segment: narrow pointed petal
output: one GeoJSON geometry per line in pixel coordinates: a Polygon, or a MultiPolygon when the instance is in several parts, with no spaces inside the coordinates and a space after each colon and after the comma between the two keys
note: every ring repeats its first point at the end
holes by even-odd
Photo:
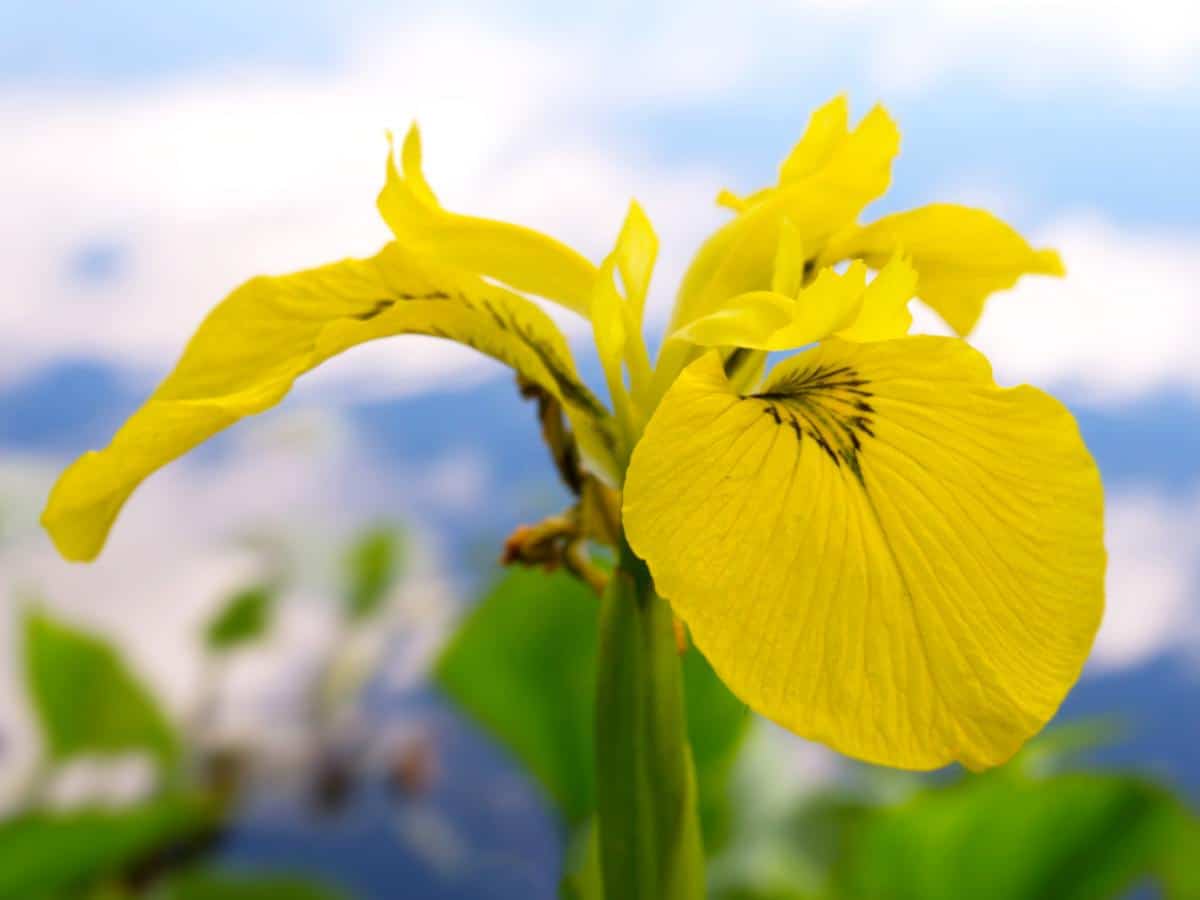
{"type": "Polygon", "coordinates": [[[757,394],[743,397],[730,388],[716,353],[693,362],[664,398],[632,457],[623,495],[628,539],[723,680],[751,707],[797,733],[864,760],[905,768],[931,769],[957,760],[976,770],[1003,763],[1051,718],[1081,670],[1100,621],[1103,604],[1102,490],[1098,473],[1067,410],[1033,388],[997,389],[985,359],[961,340],[920,336],[865,344],[831,340],[780,365],[757,394]]]}
{"type": "Polygon", "coordinates": [[[402,334],[430,335],[459,341],[509,365],[561,399],[584,449],[611,469],[612,439],[605,424],[607,412],[578,379],[564,337],[534,303],[463,273],[435,266],[392,243],[371,259],[349,260],[287,276],[255,278],[233,292],[203,321],[174,370],[118,432],[106,449],[86,453],[64,472],[50,494],[42,521],[64,558],[86,561],[97,556],[123,504],[146,477],[238,420],[271,408],[287,394],[296,378],[342,351],[372,339],[402,334]]]}
{"type": "Polygon", "coordinates": [[[833,239],[822,257],[826,264],[849,258],[858,258],[879,269],[899,251],[909,257],[919,276],[916,294],[939,314],[960,336],[969,334],[980,317],[987,298],[994,292],[1011,288],[1023,274],[1064,275],[1062,262],[1055,251],[1035,249],[1013,228],[984,210],[951,204],[934,204],[887,216],[865,227],[849,229],[833,239]]]}
{"type": "Polygon", "coordinates": [[[648,217],[639,204],[635,200],[631,204],[614,249],[616,264],[621,276],[627,299],[635,321],[640,328],[651,278],[657,257],[659,245],[658,238],[648,217]]]}
{"type": "Polygon", "coordinates": [[[771,283],[771,291],[790,297],[795,297],[799,294],[805,278],[807,258],[803,237],[798,228],[785,218],[781,224],[778,246],[776,252],[771,283]]]}

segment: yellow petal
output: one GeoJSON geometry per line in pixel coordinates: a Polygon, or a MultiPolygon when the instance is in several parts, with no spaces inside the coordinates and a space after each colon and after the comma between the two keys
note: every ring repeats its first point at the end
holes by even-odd
{"type": "Polygon", "coordinates": [[[1034,388],[998,389],[984,357],[958,339],[921,336],[864,344],[831,340],[778,366],[759,393],[744,398],[731,389],[715,353],[689,366],[661,403],[632,456],[623,496],[627,538],[721,677],[750,707],[798,733],[861,759],[904,768],[931,769],[957,760],[976,770],[1004,762],[1051,718],[1080,671],[1100,621],[1103,603],[1102,489],[1098,473],[1067,410],[1034,388]]]}
{"type": "Polygon", "coordinates": [[[591,305],[591,315],[594,340],[615,410],[624,423],[627,433],[632,433],[633,419],[629,404],[628,393],[625,388],[622,366],[627,339],[625,301],[618,292],[613,282],[615,259],[611,256],[602,266],[594,287],[591,305]]]}
{"type": "Polygon", "coordinates": [[[403,178],[396,168],[393,155],[389,153],[385,186],[376,200],[380,213],[401,244],[415,251],[436,257],[439,261],[496,280],[515,289],[544,297],[586,316],[596,269],[587,259],[555,239],[524,226],[448,212],[439,206],[422,173],[419,134],[414,124],[406,138],[402,154],[403,178]]]}
{"type": "Polygon", "coordinates": [[[907,306],[914,296],[918,277],[916,272],[903,257],[894,257],[865,289],[857,317],[850,327],[836,333],[842,339],[860,342],[886,340],[901,337],[907,334],[912,322],[912,317],[907,306]]]}
{"type": "Polygon", "coordinates": [[[795,301],[780,293],[761,291],[748,293],[733,299],[723,309],[690,324],[675,335],[702,347],[733,347],[769,351],[795,349],[816,342],[849,327],[859,319],[865,293],[865,266],[856,262],[844,275],[828,268],[821,271],[813,283],[801,291],[795,301]]]}
{"type": "Polygon", "coordinates": [[[870,202],[882,194],[889,184],[891,163],[899,147],[899,130],[883,108],[876,106],[817,171],[804,178],[761,193],[762,199],[716,232],[700,249],[685,275],[673,319],[676,329],[717,308],[722,302],[738,294],[769,287],[783,220],[788,219],[793,232],[790,239],[813,249],[823,246],[829,236],[841,231],[870,202]]]}
{"type": "Polygon", "coordinates": [[[631,204],[614,249],[615,260],[621,276],[627,299],[635,321],[639,327],[642,321],[645,302],[658,251],[658,239],[648,218],[640,206],[635,200],[631,204]]]}
{"type": "Polygon", "coordinates": [[[536,304],[473,277],[437,266],[392,243],[372,259],[345,261],[283,277],[257,277],[237,289],[211,312],[191,340],[175,369],[122,427],[105,450],[86,453],[64,472],[50,495],[42,521],[63,556],[84,561],[97,555],[122,505],[147,476],[241,418],[264,411],[283,399],[297,377],[342,351],[372,339],[406,333],[431,335],[459,341],[507,363],[560,399],[587,450],[611,471],[612,440],[605,410],[578,379],[564,338],[536,304]]]}
{"type": "Polygon", "coordinates": [[[849,106],[847,98],[843,93],[812,113],[804,134],[780,166],[780,182],[793,181],[811,174],[825,165],[836,150],[848,137],[849,106]]]}
{"type": "Polygon", "coordinates": [[[826,162],[812,177],[819,177],[834,189],[842,191],[858,198],[863,206],[885,193],[890,184],[892,162],[899,152],[901,136],[897,125],[882,105],[875,105],[854,130],[830,153],[826,162]]]}
{"type": "Polygon", "coordinates": [[[740,212],[746,207],[747,203],[746,199],[735,194],[727,188],[723,188],[718,193],[716,200],[717,205],[722,206],[736,212],[740,212]]]}
{"type": "Polygon", "coordinates": [[[1034,249],[1010,226],[984,210],[950,204],[935,204],[884,217],[866,227],[849,229],[831,242],[822,259],[827,263],[848,258],[860,258],[876,269],[882,266],[899,250],[910,258],[919,275],[917,295],[937,311],[960,336],[970,334],[990,293],[1012,287],[1024,274],[1064,275],[1063,267],[1055,251],[1034,249]]]}
{"type": "MultiPolygon", "coordinates": [[[[889,185],[891,162],[898,151],[900,136],[895,123],[881,106],[876,106],[826,159],[820,168],[808,175],[746,197],[744,210],[710,237],[698,251],[682,280],[669,329],[671,333],[721,308],[724,303],[741,294],[767,289],[771,283],[782,220],[789,219],[799,241],[815,254],[836,233],[842,232],[889,185]]],[[[670,342],[663,345],[655,378],[655,393],[660,396],[694,355],[683,342],[670,342]]]]}
{"type": "Polygon", "coordinates": [[[795,315],[796,301],[784,294],[767,291],[745,293],[730,301],[725,308],[695,321],[672,336],[705,347],[727,347],[764,348],[770,341],[772,335],[792,322],[795,315]]]}
{"type": "Polygon", "coordinates": [[[803,238],[796,226],[790,220],[784,219],[781,225],[778,245],[775,258],[771,284],[771,291],[791,297],[796,297],[802,287],[806,272],[806,256],[803,238]]]}

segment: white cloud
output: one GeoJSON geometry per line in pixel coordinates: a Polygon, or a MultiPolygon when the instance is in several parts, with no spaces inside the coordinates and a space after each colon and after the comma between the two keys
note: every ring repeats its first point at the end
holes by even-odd
{"type": "MultiPolygon", "coordinates": [[[[810,72],[872,87],[890,95],[921,92],[965,79],[1011,91],[1031,93],[1087,87],[1115,88],[1135,95],[1181,93],[1195,87],[1200,75],[1200,12],[1185,0],[1149,0],[1140,4],[1093,3],[1086,0],[904,0],[767,0],[739,4],[733,12],[728,4],[698,0],[683,7],[663,2],[638,5],[636,18],[621,4],[599,22],[605,43],[627,50],[651,43],[676,61],[670,73],[679,75],[686,85],[709,94],[737,92],[752,103],[756,92],[779,87],[779,73],[810,72]]],[[[655,83],[653,76],[639,79],[643,89],[655,83]]]]}
{"type": "MultiPolygon", "coordinates": [[[[447,206],[520,221],[552,231],[596,258],[608,250],[631,195],[694,239],[711,220],[712,173],[648,163],[621,149],[618,138],[595,123],[598,92],[579,47],[503,36],[465,23],[427,23],[373,38],[350,54],[351,66],[318,75],[271,69],[247,69],[152,85],[61,90],[6,88],[0,95],[0,171],[6,181],[0,217],[0,265],[7,277],[0,313],[0,384],[64,354],[85,354],[161,371],[168,366],[204,313],[236,284],[259,272],[280,272],[374,251],[387,237],[373,206],[383,173],[385,127],[403,130],[413,117],[422,121],[429,176],[447,206]],[[111,278],[85,282],[71,271],[70,260],[98,245],[110,256],[111,278]]],[[[434,340],[408,339],[403,353],[393,343],[357,350],[335,368],[378,391],[422,388],[431,377],[489,372],[472,352],[434,340]]],[[[687,69],[676,73],[674,90],[687,90],[687,69]]]]}
{"type": "Polygon", "coordinates": [[[950,76],[981,75],[1017,89],[1044,89],[1048,83],[1094,81],[1146,90],[1178,89],[1193,84],[1200,73],[1200,17],[1195,5],[1181,0],[1152,0],[1137,4],[1099,4],[1085,0],[1011,0],[1002,4],[978,0],[927,0],[917,3],[900,4],[880,3],[867,17],[874,20],[868,25],[876,80],[894,90],[923,89],[950,76]]]}
{"type": "Polygon", "coordinates": [[[1200,486],[1180,495],[1169,495],[1158,489],[1125,489],[1108,498],[1106,541],[1109,552],[1106,614],[1089,664],[1092,674],[1139,665],[1165,654],[1178,653],[1200,662],[1200,486]]]}
{"type": "MultiPolygon", "coordinates": [[[[1159,390],[1178,389],[1200,402],[1200,359],[1186,336],[1200,333],[1200,233],[1177,233],[1160,229],[1119,227],[1093,215],[1063,219],[1036,234],[1034,244],[1060,249],[1069,273],[1065,279],[1025,278],[1013,291],[993,296],[971,341],[990,357],[1000,383],[1028,382],[1051,389],[1076,402],[1094,406],[1124,406],[1159,390]]],[[[918,330],[947,333],[933,315],[914,303],[918,330]]]]}

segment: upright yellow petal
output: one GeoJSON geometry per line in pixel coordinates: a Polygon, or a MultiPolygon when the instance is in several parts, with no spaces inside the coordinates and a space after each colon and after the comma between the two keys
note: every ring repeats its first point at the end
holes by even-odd
{"type": "MultiPolygon", "coordinates": [[[[669,329],[671,333],[721,308],[724,303],[741,294],[767,289],[771,285],[782,223],[786,218],[795,230],[795,238],[815,256],[832,236],[845,230],[869,203],[885,192],[890,182],[890,166],[899,149],[900,134],[892,118],[878,105],[832,151],[821,151],[821,166],[809,174],[756,193],[742,201],[729,195],[727,199],[745,204],[742,212],[711,236],[699,249],[681,283],[669,329]]],[[[694,355],[681,341],[664,344],[655,378],[656,393],[660,396],[694,355]]],[[[812,161],[819,155],[814,152],[804,157],[812,161]]]]}
{"type": "Polygon", "coordinates": [[[884,194],[890,185],[892,163],[900,148],[901,137],[897,124],[882,105],[875,105],[854,129],[830,154],[826,162],[813,176],[821,178],[832,188],[858,198],[863,206],[884,194]]]}
{"type": "Polygon", "coordinates": [[[789,220],[785,218],[781,224],[778,246],[776,252],[771,283],[771,291],[791,297],[797,297],[805,280],[807,259],[804,241],[799,229],[789,220]]]}
{"type": "Polygon", "coordinates": [[[658,238],[649,219],[635,200],[631,204],[614,249],[615,258],[634,320],[639,328],[642,322],[645,302],[659,247],[658,238]]]}
{"type": "Polygon", "coordinates": [[[624,379],[623,361],[628,340],[627,326],[628,311],[624,300],[614,285],[615,258],[611,256],[602,266],[594,287],[591,305],[591,316],[594,340],[614,409],[624,433],[631,436],[638,428],[624,379]]]}
{"type": "Polygon", "coordinates": [[[715,353],[692,363],[664,398],[633,454],[625,485],[624,520],[631,547],[648,562],[658,588],[688,625],[697,646],[733,691],[754,709],[803,736],[867,761],[924,770],[959,761],[976,770],[1002,763],[1049,720],[1079,674],[1102,616],[1104,565],[1101,479],[1069,413],[1049,396],[1029,387],[998,389],[985,359],[961,340],[920,336],[860,345],[833,339],[780,365],[757,394],[742,397],[730,387],[715,353]]]}
{"type": "Polygon", "coordinates": [[[803,136],[780,166],[780,183],[797,180],[812,174],[826,164],[830,158],[844,142],[848,136],[849,108],[848,98],[843,93],[813,112],[803,136]]]}
{"type": "Polygon", "coordinates": [[[1012,287],[1023,274],[1064,275],[1061,259],[1053,250],[1035,250],[1013,228],[984,210],[950,204],[934,204],[887,216],[865,227],[849,229],[832,240],[822,257],[825,264],[848,258],[861,258],[874,268],[881,268],[898,250],[910,258],[919,275],[917,292],[960,336],[970,334],[990,293],[1012,287]]]}
{"type": "Polygon", "coordinates": [[[287,394],[296,378],[342,351],[372,339],[406,333],[430,335],[458,341],[505,362],[562,400],[583,448],[612,477],[614,445],[606,411],[579,380],[562,334],[535,304],[467,274],[447,269],[392,243],[370,260],[349,260],[287,276],[254,278],[236,290],[209,314],[188,345],[176,367],[103,450],[86,453],[64,472],[50,495],[42,521],[63,556],[76,561],[96,557],[122,505],[147,476],[241,418],[269,409],[287,394]]]}
{"type": "Polygon", "coordinates": [[[914,296],[918,277],[916,272],[905,258],[897,256],[888,263],[865,289],[857,316],[850,327],[838,331],[836,336],[846,340],[862,342],[892,339],[906,335],[912,323],[912,316],[907,306],[914,296]]]}
{"type": "Polygon", "coordinates": [[[442,262],[496,280],[515,289],[550,299],[586,316],[597,268],[580,254],[555,239],[524,226],[448,212],[438,204],[422,173],[419,134],[414,124],[406,138],[402,154],[404,177],[396,170],[393,154],[389,153],[385,185],[376,201],[381,215],[401,243],[415,251],[431,255],[442,262]]]}

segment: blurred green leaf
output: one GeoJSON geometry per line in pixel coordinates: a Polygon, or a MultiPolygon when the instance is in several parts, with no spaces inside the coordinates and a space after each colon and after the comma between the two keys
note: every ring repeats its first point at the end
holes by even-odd
{"type": "Polygon", "coordinates": [[[341,900],[345,895],[317,881],[297,876],[269,874],[235,873],[204,869],[189,872],[171,879],[165,887],[154,895],[162,900],[341,900]]]}
{"type": "Polygon", "coordinates": [[[548,574],[534,569],[509,569],[488,595],[471,611],[442,654],[434,672],[439,686],[465,711],[520,760],[541,783],[570,824],[581,823],[593,810],[592,744],[598,598],[588,587],[565,573],[548,574]]]}
{"type": "MultiPolygon", "coordinates": [[[[599,600],[589,588],[567,574],[514,568],[507,571],[467,617],[442,654],[434,678],[451,699],[516,756],[542,784],[569,823],[580,824],[594,807],[593,720],[599,600]]],[[[734,758],[753,718],[716,676],[698,651],[691,649],[682,658],[688,729],[696,771],[706,853],[719,846],[729,825],[727,783],[734,758]]]]}
{"type": "Polygon", "coordinates": [[[346,606],[348,618],[358,621],[370,617],[379,610],[392,586],[401,575],[405,561],[405,548],[403,532],[394,526],[380,526],[365,531],[352,544],[346,558],[347,579],[346,606]]]}
{"type": "Polygon", "coordinates": [[[252,642],[262,637],[269,628],[277,596],[275,589],[267,585],[256,585],[235,593],[212,619],[206,630],[206,642],[210,649],[221,651],[252,642]]]}
{"type": "Polygon", "coordinates": [[[1125,736],[1126,726],[1116,717],[1093,717],[1058,724],[1038,735],[1036,739],[1025,745],[1011,761],[1004,767],[1004,771],[1019,772],[1032,777],[1044,777],[1060,771],[1082,752],[1115,743],[1125,736]]]}
{"type": "Polygon", "coordinates": [[[740,886],[721,890],[712,896],[712,900],[815,900],[813,895],[805,893],[799,890],[785,887],[756,887],[740,886]]]}
{"type": "Polygon", "coordinates": [[[80,897],[94,882],[110,878],[135,862],[206,834],[219,821],[215,805],[192,795],[180,795],[121,811],[84,810],[58,813],[44,812],[29,814],[0,823],[0,900],[30,900],[55,897],[80,897]]]}
{"type": "Polygon", "coordinates": [[[734,764],[752,720],[748,708],[728,690],[699,651],[691,647],[682,658],[682,663],[689,736],[696,773],[702,830],[706,853],[710,855],[719,851],[727,842],[732,820],[732,801],[729,784],[734,764]]]}
{"type": "Polygon", "coordinates": [[[954,786],[924,791],[905,804],[870,817],[851,841],[851,848],[838,867],[836,896],[845,900],[957,900],[968,895],[976,900],[1100,900],[1120,896],[1145,875],[1163,872],[1178,829],[1186,821],[1176,800],[1162,789],[1131,778],[1097,774],[1064,775],[1035,781],[999,774],[970,778],[954,786]]]}
{"type": "Polygon", "coordinates": [[[605,900],[603,880],[600,865],[598,835],[594,819],[583,826],[575,829],[571,837],[566,856],[564,872],[559,891],[560,900],[605,900]]]}
{"type": "Polygon", "coordinates": [[[1167,900],[1193,900],[1200,897],[1200,819],[1180,804],[1177,810],[1175,824],[1166,844],[1162,869],[1162,880],[1167,900]]]}
{"type": "Polygon", "coordinates": [[[29,611],[24,622],[24,653],[28,688],[50,756],[58,762],[84,753],[108,755],[144,749],[166,765],[175,760],[180,747],[175,731],[149,691],[137,679],[114,648],[101,639],[57,621],[42,612],[29,611]]]}

